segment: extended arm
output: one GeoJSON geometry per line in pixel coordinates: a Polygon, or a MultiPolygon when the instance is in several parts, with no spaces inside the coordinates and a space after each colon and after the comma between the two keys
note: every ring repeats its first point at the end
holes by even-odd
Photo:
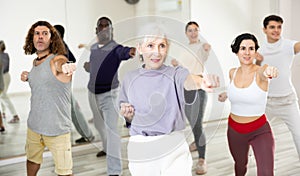
{"type": "Polygon", "coordinates": [[[213,88],[215,88],[220,86],[219,77],[215,75],[207,75],[201,76],[203,75],[197,75],[189,74],[186,79],[184,83],[184,88],[187,90],[193,90],[202,89],[208,92],[213,92],[213,88]]]}

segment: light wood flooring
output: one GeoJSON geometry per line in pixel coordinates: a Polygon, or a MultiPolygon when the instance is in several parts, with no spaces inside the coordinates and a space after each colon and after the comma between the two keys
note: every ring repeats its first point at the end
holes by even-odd
{"type": "MultiPolygon", "coordinates": [[[[21,118],[21,123],[17,124],[7,124],[7,121],[12,117],[8,116],[5,124],[7,131],[5,134],[0,134],[0,176],[22,176],[26,175],[25,161],[24,150],[26,126],[26,118],[29,111],[29,95],[20,95],[11,97],[21,118]]],[[[208,167],[208,172],[205,176],[233,176],[233,161],[228,148],[226,137],[226,128],[227,130],[226,120],[221,120],[204,123],[207,140],[207,150],[206,155],[208,167]]],[[[276,142],[275,150],[275,176],[300,176],[300,163],[298,157],[291,135],[286,126],[280,119],[276,119],[271,122],[276,142]]],[[[74,142],[79,136],[75,129],[72,131],[73,153],[74,172],[75,176],[106,176],[106,162],[105,157],[98,158],[94,155],[101,149],[101,141],[92,124],[90,126],[94,132],[96,139],[95,141],[89,144],[77,145],[74,142]]],[[[123,172],[123,176],[130,176],[127,165],[126,154],[126,146],[128,138],[128,133],[127,129],[123,127],[123,123],[121,121],[119,125],[122,137],[123,172]]],[[[44,161],[38,175],[41,176],[54,176],[54,166],[50,152],[44,152],[44,161]]],[[[251,151],[250,153],[247,176],[255,176],[256,174],[255,159],[251,151]]],[[[187,138],[189,142],[193,141],[189,125],[186,130],[187,138]]],[[[84,110],[89,111],[89,109],[85,108],[87,101],[84,97],[78,97],[81,101],[84,110]]],[[[195,165],[197,161],[197,152],[192,153],[194,162],[193,173],[194,174],[195,165]]],[[[87,115],[87,119],[89,119],[90,115],[87,115]]],[[[89,114],[89,112],[84,112],[85,114],[89,114]]]]}

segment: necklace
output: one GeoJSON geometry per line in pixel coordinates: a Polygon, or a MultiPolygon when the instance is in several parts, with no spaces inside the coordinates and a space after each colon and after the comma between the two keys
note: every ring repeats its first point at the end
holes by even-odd
{"type": "Polygon", "coordinates": [[[38,56],[36,59],[36,61],[39,61],[47,57],[49,54],[47,54],[43,56],[39,58],[38,56]]]}

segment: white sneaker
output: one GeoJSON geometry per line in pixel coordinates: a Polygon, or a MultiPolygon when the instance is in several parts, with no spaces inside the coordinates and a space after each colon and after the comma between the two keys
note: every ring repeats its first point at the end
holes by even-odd
{"type": "Polygon", "coordinates": [[[201,158],[200,157],[196,166],[196,174],[198,175],[202,175],[207,173],[207,165],[205,159],[201,158]]]}

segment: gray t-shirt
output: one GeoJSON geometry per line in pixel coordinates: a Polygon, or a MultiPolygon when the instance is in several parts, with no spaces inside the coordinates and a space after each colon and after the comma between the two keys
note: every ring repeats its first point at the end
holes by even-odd
{"type": "Polygon", "coordinates": [[[127,102],[134,106],[135,113],[130,129],[130,135],[138,135],[151,136],[168,134],[174,131],[185,129],[185,122],[184,109],[179,110],[184,107],[184,101],[183,86],[186,78],[189,73],[188,70],[182,67],[172,67],[163,65],[159,70],[149,70],[142,68],[131,72],[126,75],[121,85],[121,89],[119,97],[119,103],[127,102]],[[175,81],[177,89],[178,99],[177,98],[175,87],[175,81]],[[180,108],[179,108],[178,102],[180,102],[180,108]]]}
{"type": "Polygon", "coordinates": [[[30,129],[35,132],[47,136],[56,136],[64,134],[70,132],[72,123],[71,118],[71,82],[67,83],[64,83],[58,80],[53,74],[50,67],[50,62],[54,57],[54,55],[50,55],[44,62],[37,66],[33,66],[28,76],[28,81],[31,88],[31,108],[30,110],[27,124],[30,129]]]}

